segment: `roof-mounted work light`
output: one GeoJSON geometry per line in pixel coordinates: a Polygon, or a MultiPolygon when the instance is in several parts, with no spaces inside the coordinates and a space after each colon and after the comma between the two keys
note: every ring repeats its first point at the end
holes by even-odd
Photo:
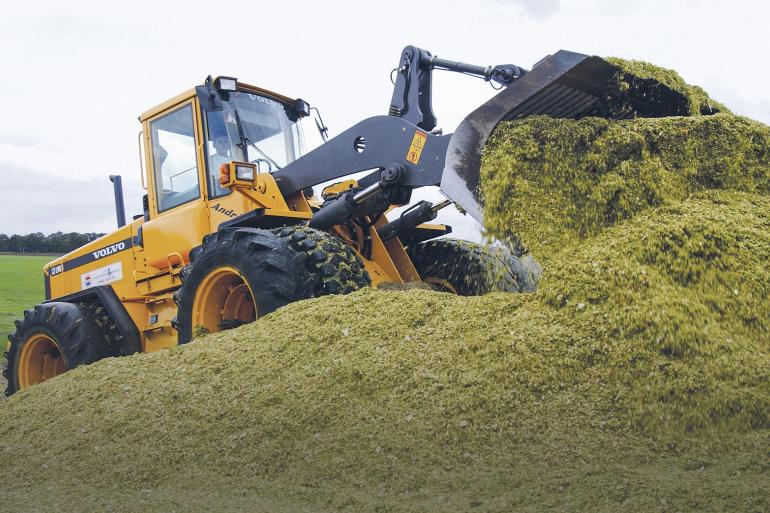
{"type": "Polygon", "coordinates": [[[236,91],[237,85],[237,78],[231,77],[219,77],[215,79],[214,84],[217,89],[221,91],[236,91]]]}

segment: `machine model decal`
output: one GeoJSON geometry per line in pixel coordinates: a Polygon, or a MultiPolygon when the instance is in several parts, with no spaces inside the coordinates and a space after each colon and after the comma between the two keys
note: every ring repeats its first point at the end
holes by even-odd
{"type": "Polygon", "coordinates": [[[55,276],[63,272],[63,264],[59,264],[55,266],[54,266],[49,269],[48,270],[48,276],[55,276]]]}
{"type": "MultiPolygon", "coordinates": [[[[121,252],[130,249],[132,246],[132,238],[128,238],[118,242],[81,255],[69,261],[65,261],[62,265],[65,272],[73,269],[121,252]]],[[[53,273],[53,267],[49,272],[50,277],[63,271],[53,273]]]]}
{"type": "Polygon", "coordinates": [[[423,132],[416,130],[406,157],[407,161],[408,161],[414,164],[418,164],[427,139],[427,135],[423,132]]]}
{"type": "Polygon", "coordinates": [[[94,270],[83,274],[81,274],[81,290],[96,286],[105,285],[122,279],[122,263],[118,262],[94,270]]]}
{"type": "Polygon", "coordinates": [[[226,209],[219,204],[221,203],[217,203],[217,204],[211,206],[212,209],[218,212],[233,218],[237,217],[237,213],[235,213],[235,211],[231,209],[226,209]]]}

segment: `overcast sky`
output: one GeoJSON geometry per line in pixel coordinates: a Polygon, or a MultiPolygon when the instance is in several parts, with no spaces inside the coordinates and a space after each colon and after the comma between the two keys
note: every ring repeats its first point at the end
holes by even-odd
{"type": "MultiPolygon", "coordinates": [[[[136,1],[126,2],[89,1],[45,2],[30,0],[4,3],[0,26],[0,60],[3,72],[0,94],[3,113],[0,128],[0,167],[1,187],[0,233],[113,230],[115,223],[112,190],[107,174],[123,174],[128,216],[141,212],[137,141],[139,113],[203,81],[206,75],[230,75],[292,97],[301,97],[319,107],[333,135],[366,117],[386,113],[392,90],[388,77],[405,45],[414,44],[446,58],[479,64],[513,63],[526,67],[561,48],[594,55],[642,59],[677,70],[688,82],[700,85],[736,112],[770,124],[769,2],[647,0],[643,2],[615,0],[460,0],[261,2],[136,1]]],[[[465,115],[495,93],[487,84],[473,78],[440,72],[434,74],[434,110],[445,133],[451,132],[465,115]]],[[[467,226],[460,234],[473,235],[467,226]]]]}

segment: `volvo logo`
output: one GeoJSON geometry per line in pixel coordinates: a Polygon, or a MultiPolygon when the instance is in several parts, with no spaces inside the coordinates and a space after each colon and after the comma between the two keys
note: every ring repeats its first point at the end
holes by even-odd
{"type": "Polygon", "coordinates": [[[121,242],[105,247],[93,252],[94,259],[99,259],[123,250],[126,248],[125,242],[121,242]]]}

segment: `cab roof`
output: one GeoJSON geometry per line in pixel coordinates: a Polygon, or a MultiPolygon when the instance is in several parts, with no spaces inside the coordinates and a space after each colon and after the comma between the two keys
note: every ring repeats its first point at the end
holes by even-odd
{"type": "MultiPolygon", "coordinates": [[[[190,99],[196,96],[196,89],[192,88],[146,111],[139,116],[139,121],[142,122],[166,111],[173,107],[190,99]]],[[[294,105],[297,100],[269,90],[238,81],[237,86],[238,90],[250,92],[269,97],[285,104],[294,105]]]]}

